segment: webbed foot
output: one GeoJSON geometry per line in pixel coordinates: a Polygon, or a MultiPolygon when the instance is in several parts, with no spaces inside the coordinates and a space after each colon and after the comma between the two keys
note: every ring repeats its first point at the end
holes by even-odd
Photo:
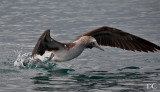
{"type": "Polygon", "coordinates": [[[54,55],[55,54],[51,53],[50,57],[46,60],[41,61],[45,64],[50,61],[51,61],[54,56],[54,55]]]}

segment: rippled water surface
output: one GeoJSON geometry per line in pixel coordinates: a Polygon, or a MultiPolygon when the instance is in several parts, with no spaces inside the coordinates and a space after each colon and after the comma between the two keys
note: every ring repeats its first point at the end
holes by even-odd
{"type": "Polygon", "coordinates": [[[38,92],[42,91],[47,92],[159,92],[160,86],[160,51],[155,53],[132,52],[123,50],[117,48],[105,47],[105,53],[97,49],[88,49],[83,52],[79,57],[70,61],[64,62],[56,62],[54,65],[50,64],[44,64],[32,67],[15,67],[14,62],[24,56],[23,60],[24,59],[28,58],[29,53],[31,53],[36,42],[42,32],[46,29],[51,29],[51,36],[55,39],[59,41],[66,42],[73,41],[78,34],[88,31],[101,26],[105,25],[121,29],[128,32],[144,38],[159,45],[160,45],[160,0],[42,0],[0,0],[0,72],[0,92],[38,92]],[[154,83],[153,87],[149,86],[154,83]]]}

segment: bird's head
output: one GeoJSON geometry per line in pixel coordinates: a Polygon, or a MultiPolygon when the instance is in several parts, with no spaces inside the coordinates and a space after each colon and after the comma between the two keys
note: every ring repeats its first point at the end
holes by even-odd
{"type": "Polygon", "coordinates": [[[79,39],[82,40],[85,44],[86,48],[90,48],[90,49],[94,47],[99,49],[103,51],[105,50],[101,47],[100,46],[97,42],[95,38],[91,36],[84,36],[79,39]]]}

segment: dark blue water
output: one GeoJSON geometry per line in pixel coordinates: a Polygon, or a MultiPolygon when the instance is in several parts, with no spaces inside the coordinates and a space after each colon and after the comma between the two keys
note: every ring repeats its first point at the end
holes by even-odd
{"type": "Polygon", "coordinates": [[[51,36],[58,41],[67,42],[73,41],[79,34],[93,29],[101,26],[105,25],[113,27],[118,28],[146,39],[159,45],[160,45],[160,0],[73,0],[46,0],[42,1],[38,0],[1,0],[0,3],[0,73],[0,92],[38,92],[42,91],[47,92],[159,92],[160,86],[160,51],[155,53],[132,52],[119,49],[118,48],[104,47],[105,53],[97,49],[86,50],[77,58],[70,61],[64,62],[58,62],[53,66],[50,64],[41,65],[30,67],[15,67],[14,62],[22,56],[27,55],[32,52],[34,46],[37,40],[41,34],[45,29],[51,29],[51,36]]]}

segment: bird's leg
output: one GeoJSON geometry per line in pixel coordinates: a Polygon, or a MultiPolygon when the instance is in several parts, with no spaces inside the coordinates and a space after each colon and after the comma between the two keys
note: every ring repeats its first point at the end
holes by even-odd
{"type": "Polygon", "coordinates": [[[44,64],[50,61],[51,61],[51,60],[54,56],[54,54],[52,52],[50,56],[47,60],[44,60],[42,61],[44,64]]]}

